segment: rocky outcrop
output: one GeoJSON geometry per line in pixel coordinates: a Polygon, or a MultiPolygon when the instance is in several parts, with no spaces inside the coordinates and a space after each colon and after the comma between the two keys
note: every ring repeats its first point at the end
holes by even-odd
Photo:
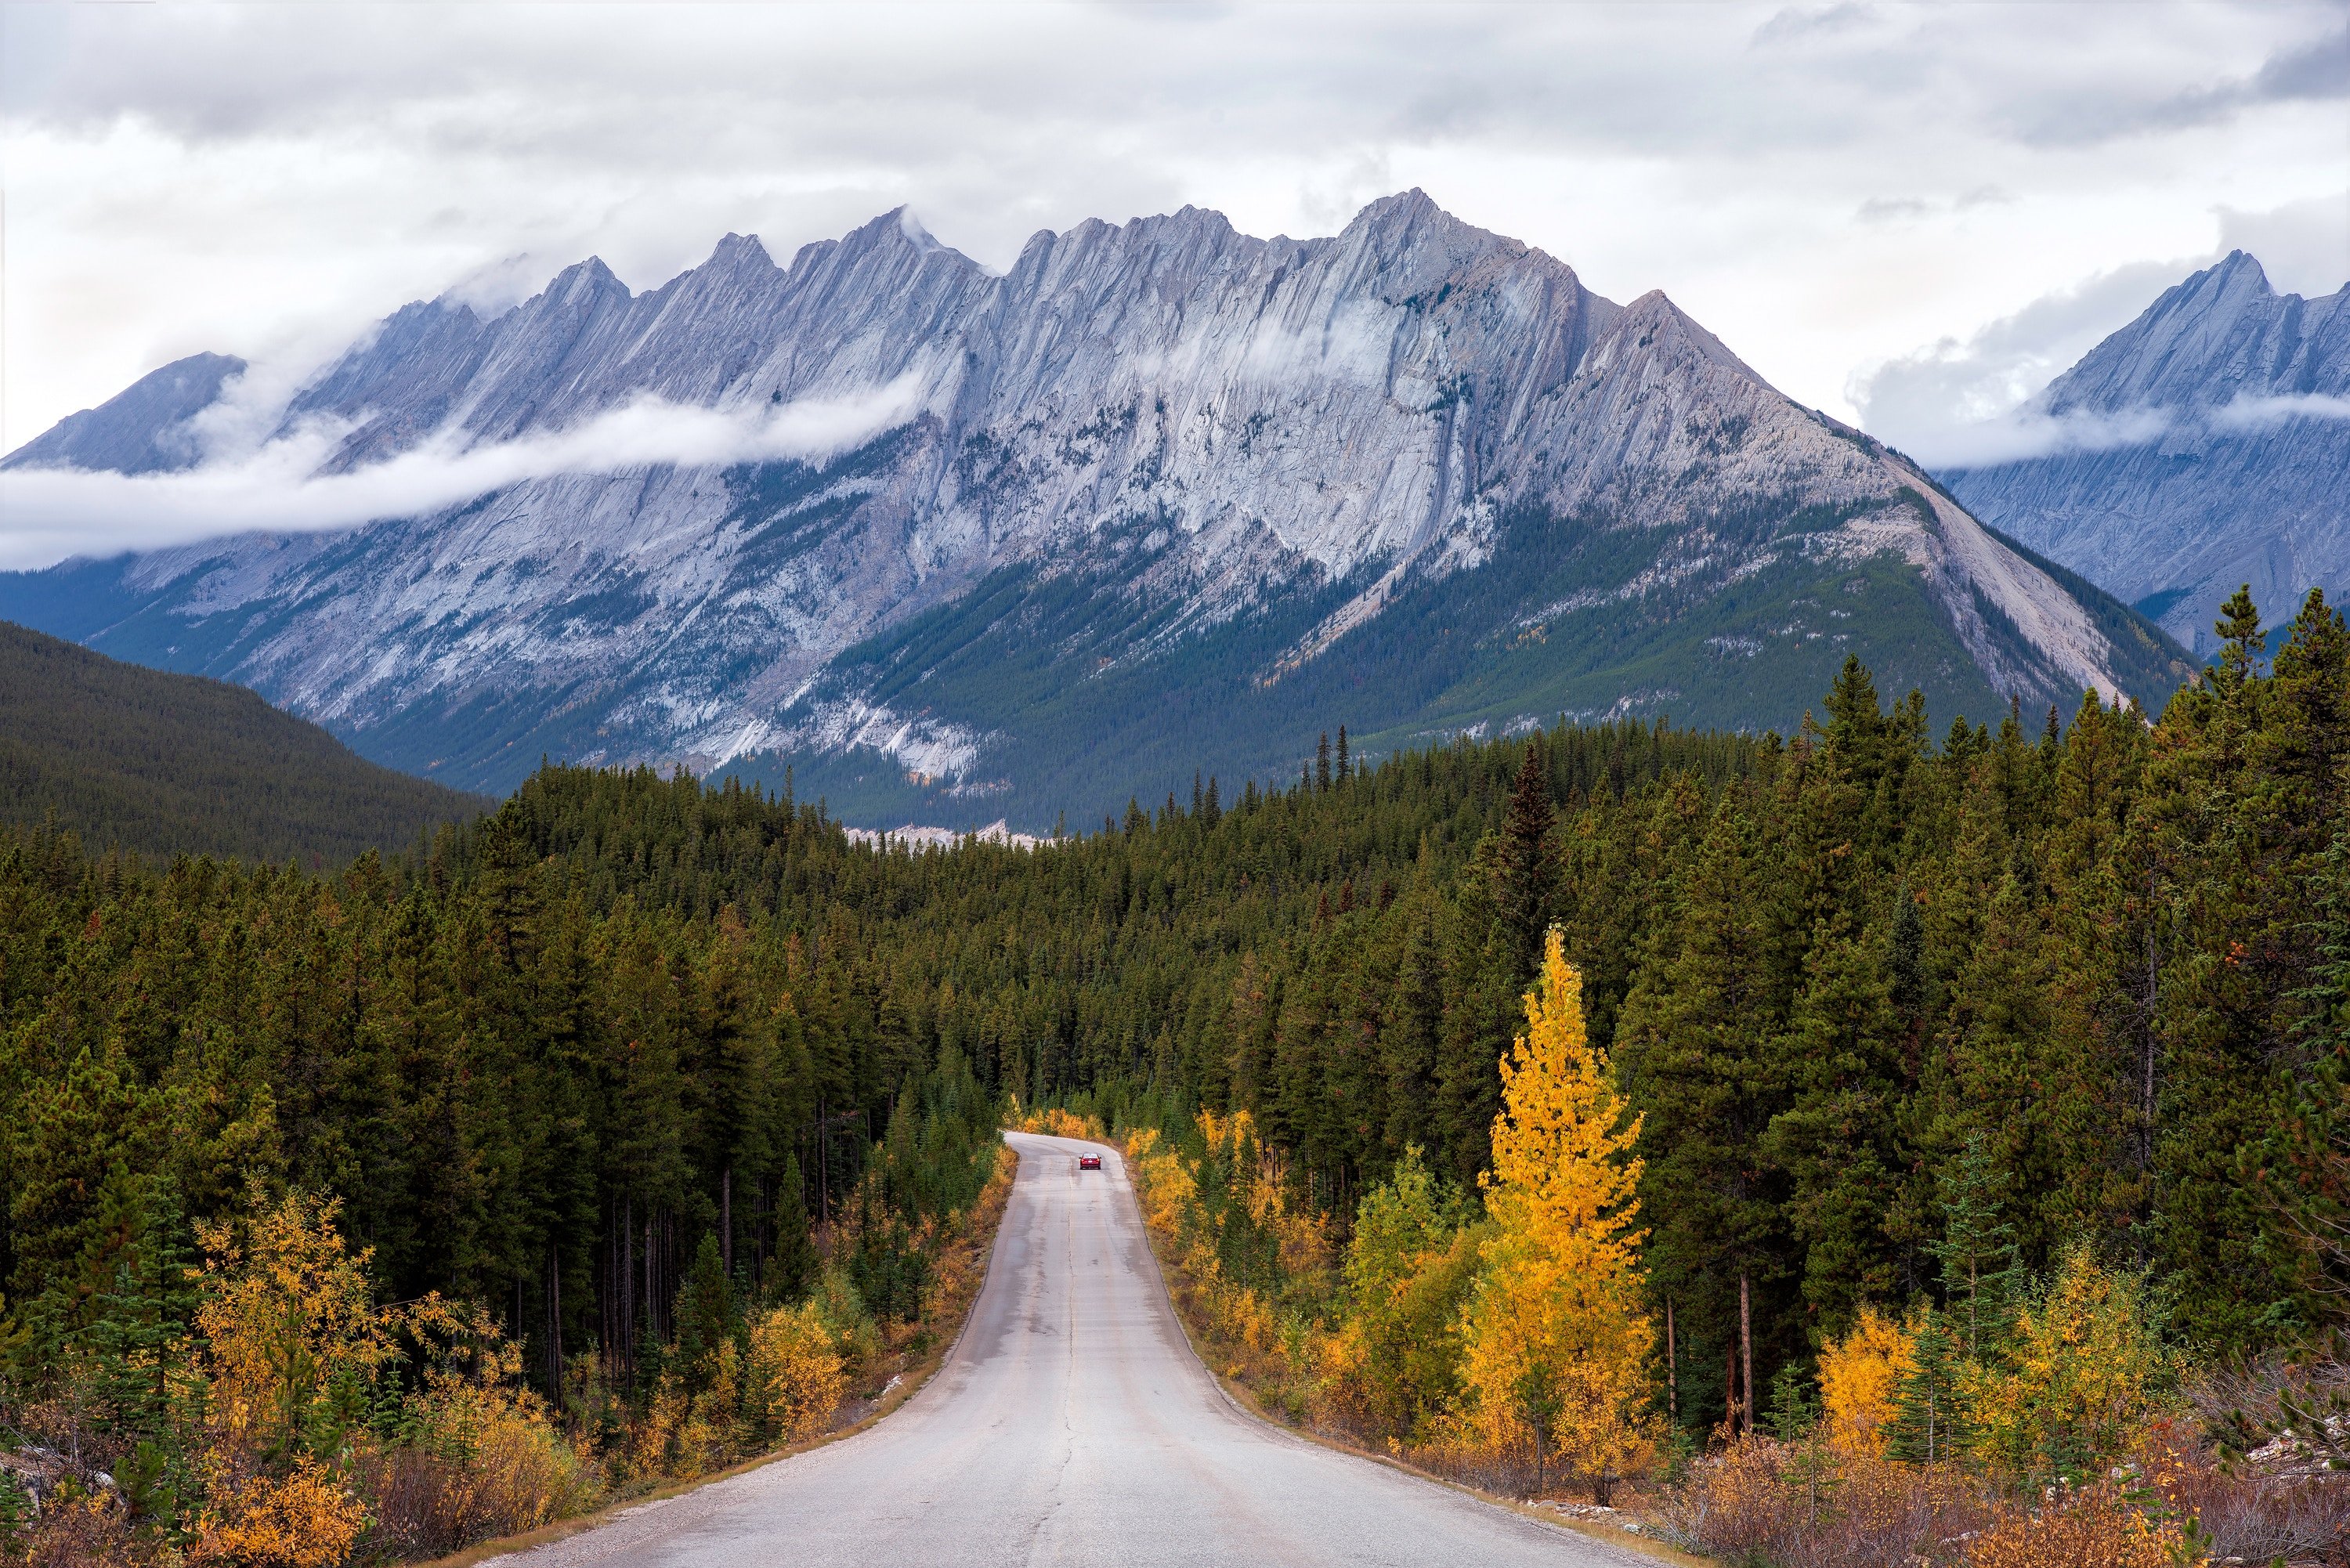
{"type": "Polygon", "coordinates": [[[2272,621],[2288,617],[2312,587],[2350,588],[2350,287],[2314,300],[2274,293],[2257,261],[2241,251],[2174,287],[2052,384],[2032,411],[2046,415],[2062,449],[2044,456],[1943,475],[1953,493],[1981,518],[2150,613],[2185,644],[2209,651],[2219,603],[2244,582],[2272,621]]]}

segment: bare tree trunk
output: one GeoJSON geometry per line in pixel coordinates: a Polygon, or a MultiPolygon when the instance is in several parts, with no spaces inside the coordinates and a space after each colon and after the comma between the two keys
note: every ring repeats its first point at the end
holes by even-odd
{"type": "Polygon", "coordinates": [[[548,1378],[550,1398],[560,1409],[561,1380],[564,1359],[561,1333],[561,1291],[559,1243],[550,1243],[549,1285],[548,1378]]]}
{"type": "Polygon", "coordinates": [[[1743,1398],[1743,1428],[1749,1435],[1754,1430],[1756,1423],[1756,1404],[1753,1382],[1753,1361],[1752,1330],[1751,1283],[1747,1273],[1742,1270],[1740,1281],[1740,1316],[1742,1366],[1742,1391],[1743,1398]]]}
{"type": "Polygon", "coordinates": [[[659,1323],[656,1295],[654,1286],[654,1220],[649,1213],[645,1230],[645,1305],[647,1330],[658,1338],[659,1323]]]}
{"type": "Polygon", "coordinates": [[[1669,1417],[1672,1425],[1677,1428],[1679,1422],[1677,1360],[1677,1348],[1673,1303],[1669,1297],[1667,1303],[1669,1417]]]}
{"type": "Polygon", "coordinates": [[[1725,1420],[1731,1434],[1733,1438],[1737,1435],[1740,1404],[1737,1374],[1737,1347],[1734,1340],[1726,1341],[1725,1402],[1726,1412],[1725,1420]]]}
{"type": "Polygon", "coordinates": [[[722,1170],[721,1217],[722,1262],[723,1269],[731,1281],[733,1273],[733,1235],[731,1221],[731,1166],[722,1170]]]}
{"type": "Polygon", "coordinates": [[[635,1328],[635,1286],[632,1197],[624,1199],[619,1238],[620,1314],[619,1328],[623,1362],[633,1371],[637,1338],[635,1328]]]}

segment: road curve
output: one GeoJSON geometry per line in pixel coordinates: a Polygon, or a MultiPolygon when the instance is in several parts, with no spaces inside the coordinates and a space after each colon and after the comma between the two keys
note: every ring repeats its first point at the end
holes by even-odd
{"type": "Polygon", "coordinates": [[[1325,1449],[1242,1412],[1196,1359],[1171,1312],[1118,1153],[1065,1139],[1014,1134],[1021,1165],[983,1289],[962,1338],[927,1386],[890,1417],[858,1435],[622,1515],[588,1532],[500,1561],[517,1568],[565,1568],[595,1563],[672,1568],[1045,1564],[1175,1568],[1191,1564],[1550,1565],[1554,1568],[1623,1568],[1647,1560],[1362,1459],[1325,1449]],[[1078,1172],[1078,1150],[1104,1153],[1103,1171],[1078,1172]]]}

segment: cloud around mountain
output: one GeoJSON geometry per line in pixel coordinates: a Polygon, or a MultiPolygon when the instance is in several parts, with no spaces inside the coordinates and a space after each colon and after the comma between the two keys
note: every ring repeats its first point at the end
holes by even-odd
{"type": "MultiPolygon", "coordinates": [[[[43,566],[75,555],[96,557],[251,531],[279,533],[332,530],[387,518],[425,515],[521,482],[566,474],[611,474],[661,465],[708,467],[791,458],[818,463],[908,421],[919,409],[921,381],[910,372],[866,395],[727,409],[687,407],[647,396],[557,431],[475,445],[450,429],[394,457],[336,473],[321,471],[348,426],[319,420],[238,452],[234,421],[206,461],[179,472],[133,474],[64,468],[16,468],[0,472],[0,509],[11,521],[0,542],[0,570],[43,566]]],[[[242,410],[233,387],[220,406],[234,416],[242,410]]]]}

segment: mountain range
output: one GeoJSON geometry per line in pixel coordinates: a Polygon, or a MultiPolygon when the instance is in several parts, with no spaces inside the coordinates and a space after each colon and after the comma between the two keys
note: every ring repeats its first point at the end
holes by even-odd
{"type": "MultiPolygon", "coordinates": [[[[1235,779],[1293,775],[1318,733],[1347,726],[1364,752],[1570,719],[1668,715],[1681,724],[1790,728],[1854,653],[1892,691],[1922,690],[1936,718],[2074,704],[2085,689],[2158,704],[2189,670],[2178,645],[2080,576],[1993,533],[1908,458],[1779,392],[1659,292],[1620,305],[1592,293],[1563,261],[1457,220],[1417,191],[1373,202],[1336,237],[1253,239],[1205,210],[1037,234],[1000,276],[930,237],[901,211],[776,264],[756,240],[729,235],[704,265],[638,294],[591,258],[515,307],[487,313],[454,296],[405,306],[270,412],[273,441],[307,443],[321,483],[432,462],[498,477],[460,500],[321,531],[258,533],[0,578],[0,613],[134,660],[245,682],[382,761],[469,788],[508,788],[541,758],[689,764],[821,792],[852,819],[1030,826],[1190,785],[1199,767],[1235,779]]],[[[163,475],[219,459],[206,418],[241,388],[237,360],[205,355],[168,367],[9,455],[5,464],[163,475]]]]}
{"type": "Polygon", "coordinates": [[[2270,622],[2289,618],[2311,587],[2350,588],[2350,286],[2316,299],[2275,293],[2258,261],[2240,250],[2163,293],[2145,312],[2054,380],[2027,411],[2045,418],[2065,443],[2053,453],[1939,475],[1957,497],[1980,517],[2136,605],[2190,649],[2208,653],[2217,645],[2212,628],[2220,601],[2246,583],[2270,622]]]}

